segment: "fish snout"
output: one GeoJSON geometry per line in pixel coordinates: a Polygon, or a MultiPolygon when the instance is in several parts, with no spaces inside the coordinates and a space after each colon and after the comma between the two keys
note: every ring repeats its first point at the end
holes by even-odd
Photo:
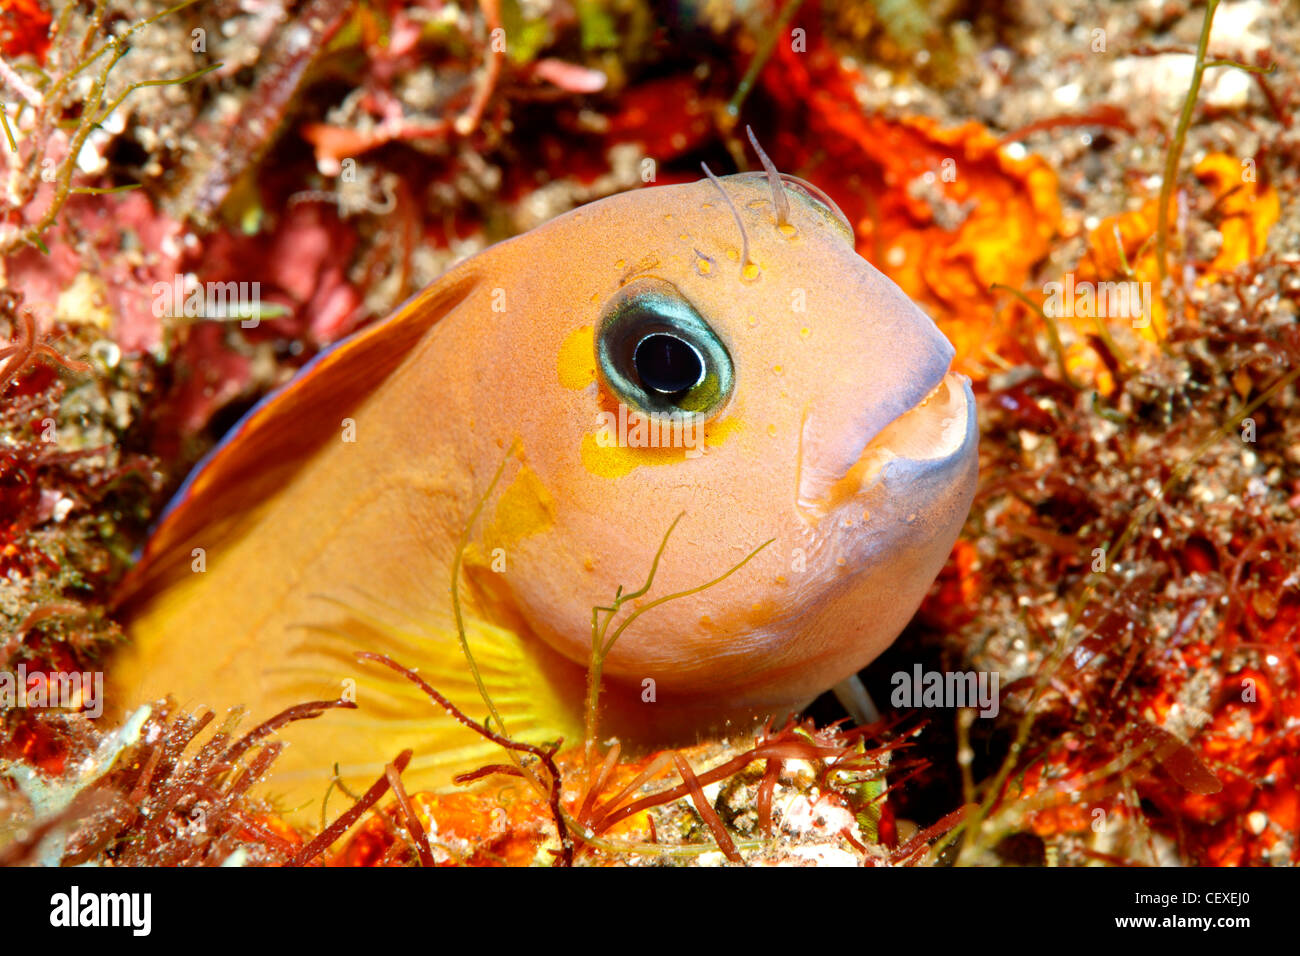
{"type": "Polygon", "coordinates": [[[799,503],[809,537],[808,566],[822,584],[815,600],[801,608],[792,645],[803,648],[805,664],[789,688],[816,694],[872,662],[903,630],[948,558],[973,503],[978,474],[978,436],[974,397],[967,377],[948,372],[923,399],[868,440],[858,459],[815,500],[799,503]]]}
{"type": "Polygon", "coordinates": [[[921,400],[863,441],[855,459],[844,468],[842,457],[829,466],[808,460],[809,448],[817,449],[816,441],[808,438],[816,420],[810,416],[805,423],[805,440],[801,446],[798,508],[807,520],[818,521],[831,512],[871,492],[882,482],[905,503],[910,496],[917,506],[946,484],[960,482],[976,456],[978,437],[974,398],[968,377],[948,371],[921,400]]]}
{"type": "Polygon", "coordinates": [[[847,325],[842,336],[845,355],[824,375],[817,399],[804,410],[799,445],[798,510],[813,522],[871,487],[892,462],[914,461],[917,468],[933,471],[971,452],[974,440],[974,404],[966,377],[950,372],[955,350],[933,321],[894,284],[865,260],[845,261],[842,274],[853,276],[843,292],[851,294],[861,319],[847,325]]]}

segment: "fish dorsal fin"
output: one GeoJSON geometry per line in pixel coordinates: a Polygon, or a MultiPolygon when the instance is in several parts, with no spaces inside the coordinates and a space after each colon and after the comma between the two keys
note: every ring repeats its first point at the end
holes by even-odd
{"type": "Polygon", "coordinates": [[[400,364],[430,328],[464,301],[478,283],[479,271],[466,263],[422,291],[386,320],[358,332],[317,356],[297,376],[251,409],[194,470],[173,499],[153,533],[142,556],[115,593],[112,606],[122,610],[151,595],[190,570],[193,557],[191,543],[201,534],[207,544],[236,534],[326,440],[338,434],[342,423],[400,364]]]}

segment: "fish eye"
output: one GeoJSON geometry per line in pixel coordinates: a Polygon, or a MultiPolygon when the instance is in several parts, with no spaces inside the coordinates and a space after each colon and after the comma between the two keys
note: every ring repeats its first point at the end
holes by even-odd
{"type": "Polygon", "coordinates": [[[667,333],[657,332],[648,335],[637,344],[633,356],[633,364],[643,384],[650,389],[663,395],[679,394],[700,383],[704,375],[704,360],[694,346],[684,339],[667,333]]]}
{"type": "Polygon", "coordinates": [[[734,382],[734,366],[726,347],[681,292],[665,281],[645,276],[626,285],[604,306],[596,337],[597,366],[602,380],[619,400],[642,414],[674,414],[703,418],[711,417],[728,401],[734,382]]]}

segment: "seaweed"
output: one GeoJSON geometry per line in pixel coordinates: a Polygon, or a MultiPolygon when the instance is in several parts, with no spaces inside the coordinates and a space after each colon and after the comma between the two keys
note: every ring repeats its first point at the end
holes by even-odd
{"type": "Polygon", "coordinates": [[[384,775],[332,823],[318,834],[291,859],[290,865],[303,866],[315,859],[341,837],[371,808],[382,798],[392,784],[409,763],[414,753],[408,749],[402,751],[386,768],[384,775]]]}
{"type": "Polygon", "coordinates": [[[588,670],[588,688],[585,711],[585,750],[588,762],[592,760],[597,733],[598,705],[604,661],[621,635],[641,614],[670,601],[700,593],[716,585],[738,571],[775,539],[770,539],[759,545],[739,562],[719,576],[699,586],[659,597],[649,601],[627,615],[615,629],[612,635],[608,634],[609,627],[627,602],[637,600],[647,595],[653,585],[660,561],[673,531],[685,512],[678,515],[668,527],[655,554],[645,582],[638,590],[626,592],[619,586],[610,605],[597,606],[592,608],[592,647],[588,670]]]}
{"type": "Polygon", "coordinates": [[[46,785],[16,765],[0,767],[19,782],[31,805],[33,819],[26,831],[3,850],[0,866],[42,861],[71,865],[99,858],[121,865],[218,865],[238,861],[281,864],[291,858],[297,837],[272,818],[267,807],[250,814],[245,797],[251,785],[267,777],[283,743],[262,741],[286,723],[316,718],[331,709],[356,707],[347,701],[317,701],[289,707],[232,742],[233,729],[241,714],[234,711],[189,760],[181,756],[213,721],[213,712],[170,714],[170,702],[142,708],[127,719],[116,733],[97,738],[86,720],[66,724],[73,737],[69,748],[84,755],[76,773],[46,785]]]}
{"type": "Polygon", "coordinates": [[[1167,149],[1158,206],[1158,222],[1156,235],[1157,259],[1162,299],[1165,295],[1169,277],[1168,262],[1168,244],[1169,212],[1178,175],[1178,169],[1205,70],[1209,68],[1224,66],[1261,74],[1271,73],[1275,66],[1258,67],[1225,59],[1206,60],[1206,56],[1214,15],[1221,0],[1207,0],[1205,13],[1196,50],[1192,80],[1180,114],[1177,126],[1167,149]]]}
{"type": "Polygon", "coordinates": [[[91,371],[92,366],[88,363],[66,357],[57,351],[48,341],[42,341],[37,332],[35,319],[31,310],[23,307],[13,308],[16,297],[9,289],[0,290],[0,317],[8,319],[13,331],[8,345],[0,348],[0,395],[4,392],[9,383],[32,362],[39,359],[52,363],[56,366],[69,372],[84,373],[91,371]]]}
{"type": "MultiPolygon", "coordinates": [[[[1285,747],[1276,712],[1243,698],[1242,682],[1261,683],[1240,662],[1289,655],[1290,598],[1269,569],[1296,549],[1287,496],[1287,422],[1300,357],[1277,286],[1282,257],[1265,252],[1203,292],[1188,288],[1182,322],[1174,315],[1155,355],[1141,345],[1126,354],[1098,320],[1096,333],[1083,338],[1112,378],[1104,390],[1070,394],[1086,377],[1063,362],[1049,322],[1027,324],[1031,336],[1046,335],[1056,354],[1056,380],[1048,368],[990,383],[981,414],[987,458],[978,502],[957,554],[984,556],[972,601],[994,617],[958,627],[944,643],[957,655],[1027,674],[1005,689],[1004,704],[1018,715],[971,744],[968,723],[957,720],[959,784],[968,813],[931,847],[927,860],[987,864],[992,850],[1017,834],[1043,839],[1048,859],[1132,863],[1123,853],[1101,851],[1088,840],[1131,840],[1127,853],[1156,862],[1172,843],[1183,862],[1260,860],[1270,843],[1246,836],[1238,807],[1270,803],[1292,771],[1276,760],[1267,765],[1282,778],[1261,777],[1259,767],[1285,747]],[[1229,713],[1270,730],[1247,744],[1224,736],[1229,713]],[[1257,420],[1270,403],[1281,407],[1266,418],[1275,426],[1255,445],[1257,420]],[[1273,623],[1268,637],[1251,602],[1260,593],[1273,623]],[[1005,643],[1018,633],[1030,651],[1011,659],[1005,643]],[[978,756],[990,765],[986,777],[976,774],[978,756]],[[1247,778],[1257,789],[1255,798],[1241,788],[1247,778]],[[1106,831],[1117,814],[1126,827],[1106,831]]],[[[1114,228],[1120,274],[1134,280],[1134,262],[1155,239],[1155,227],[1135,254],[1114,228]]],[[[1243,187],[1228,181],[1200,213],[1210,221],[1243,187]]],[[[1166,161],[1183,145],[1185,126],[1167,140],[1166,161]]],[[[1153,221],[1168,230],[1166,197],[1153,221]]],[[[1211,270],[1189,256],[1187,275],[1211,270]]],[[[1173,186],[1176,160],[1160,183],[1173,186]]],[[[1271,687],[1286,686],[1281,675],[1267,679],[1271,687]]],[[[1218,67],[1245,65],[1206,59],[1218,67]]]]}
{"type": "Polygon", "coordinates": [[[138,188],[138,184],[107,188],[72,185],[79,158],[90,134],[99,129],[130,94],[144,87],[183,84],[221,67],[219,62],[178,77],[142,80],[130,84],[106,106],[105,101],[109,80],[115,66],[130,50],[130,37],[154,23],[199,1],[185,0],[152,16],[135,21],[119,33],[111,33],[99,43],[109,0],[97,0],[84,32],[79,36],[70,29],[76,3],[66,3],[60,16],[50,58],[60,67],[53,75],[38,69],[38,82],[28,83],[0,58],[0,79],[20,94],[21,102],[15,115],[0,115],[12,160],[0,218],[7,223],[33,204],[43,183],[53,184],[53,193],[42,214],[31,225],[7,228],[0,236],[0,258],[10,256],[26,245],[48,252],[42,236],[54,224],[70,196],[77,193],[102,194],[138,188]],[[89,70],[94,78],[89,91],[83,98],[73,80],[89,70]],[[11,122],[22,131],[25,154],[16,140],[11,122]],[[71,117],[71,134],[64,133],[71,117]]]}
{"type": "Polygon", "coordinates": [[[573,845],[560,804],[560,789],[562,778],[554,760],[559,743],[547,749],[512,740],[503,734],[498,734],[470,719],[416,673],[385,656],[371,652],[357,652],[357,658],[382,664],[399,673],[414,684],[439,707],[455,720],[504,749],[517,762],[517,766],[495,765],[460,775],[456,778],[458,783],[469,783],[491,773],[503,773],[525,777],[544,791],[551,808],[561,845],[557,860],[558,865],[571,866],[573,857],[573,845]],[[518,761],[516,756],[520,753],[531,755],[545,769],[548,779],[544,782],[539,780],[531,768],[518,761]]]}
{"type": "Polygon", "coordinates": [[[673,763],[698,813],[704,820],[722,852],[730,862],[743,864],[744,860],[737,851],[720,818],[704,793],[701,784],[687,762],[678,753],[671,754],[673,763]]]}

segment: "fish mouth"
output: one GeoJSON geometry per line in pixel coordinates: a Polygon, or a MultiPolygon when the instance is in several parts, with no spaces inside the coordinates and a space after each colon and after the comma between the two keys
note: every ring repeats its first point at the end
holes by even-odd
{"type": "Polygon", "coordinates": [[[904,460],[920,464],[938,466],[963,453],[972,432],[974,409],[969,380],[964,374],[948,371],[920,401],[887,425],[868,441],[856,461],[842,477],[816,495],[806,495],[804,484],[801,480],[798,506],[806,518],[816,520],[853,498],[868,491],[880,481],[886,466],[895,461],[904,460]]]}

